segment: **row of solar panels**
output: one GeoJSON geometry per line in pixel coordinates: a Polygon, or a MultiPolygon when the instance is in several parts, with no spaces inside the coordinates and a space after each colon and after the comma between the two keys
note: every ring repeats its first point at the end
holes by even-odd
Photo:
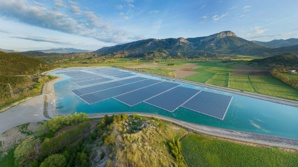
{"type": "Polygon", "coordinates": [[[68,71],[58,73],[70,76],[72,79],[68,80],[71,82],[79,86],[84,86],[88,85],[99,84],[103,82],[111,81],[112,79],[108,77],[99,76],[94,74],[92,74],[94,73],[98,74],[102,75],[115,77],[118,78],[124,78],[134,76],[134,74],[127,72],[118,70],[120,69],[115,69],[111,68],[109,72],[109,69],[107,68],[93,68],[87,70],[93,73],[90,73],[82,71],[76,70],[78,71],[68,71]]]}
{"type": "Polygon", "coordinates": [[[114,98],[119,101],[127,105],[132,106],[136,105],[142,102],[144,102],[167,111],[172,112],[176,110],[177,108],[182,107],[219,119],[223,119],[226,113],[232,99],[232,97],[224,95],[183,87],[176,83],[168,82],[157,80],[149,79],[141,77],[135,77],[133,78],[125,79],[88,87],[74,90],[71,91],[81,98],[81,99],[90,104],[96,103],[110,98],[114,98]]]}

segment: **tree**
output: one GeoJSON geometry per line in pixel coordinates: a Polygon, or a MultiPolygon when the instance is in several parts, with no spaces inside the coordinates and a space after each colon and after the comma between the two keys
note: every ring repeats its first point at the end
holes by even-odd
{"type": "Polygon", "coordinates": [[[37,154],[37,148],[40,143],[40,140],[33,137],[29,137],[29,138],[25,140],[15,149],[14,154],[15,158],[15,162],[17,165],[18,166],[26,166],[36,158],[37,154]]]}
{"type": "Polygon", "coordinates": [[[61,154],[54,154],[52,155],[47,158],[41,163],[40,167],[65,167],[66,165],[66,158],[61,154]]]}

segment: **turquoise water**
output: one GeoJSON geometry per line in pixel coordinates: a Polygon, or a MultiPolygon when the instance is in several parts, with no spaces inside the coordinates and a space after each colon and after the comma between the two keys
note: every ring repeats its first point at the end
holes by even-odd
{"type": "MultiPolygon", "coordinates": [[[[71,114],[75,112],[84,112],[88,114],[98,113],[119,112],[135,112],[156,114],[169,117],[188,122],[220,128],[241,131],[257,133],[291,138],[298,139],[298,108],[249,97],[202,87],[189,84],[181,83],[184,86],[217,93],[229,95],[233,96],[233,100],[227,113],[223,121],[207,116],[182,108],[177,109],[175,112],[171,113],[147,104],[145,103],[141,103],[135,106],[130,107],[114,99],[111,99],[90,105],[86,103],[69,90],[80,88],[66,80],[71,79],[65,75],[55,74],[60,71],[54,71],[49,74],[63,76],[64,78],[55,84],[56,103],[57,109],[60,114],[71,114]]],[[[163,80],[162,79],[147,75],[141,75],[150,78],[163,80]]]]}

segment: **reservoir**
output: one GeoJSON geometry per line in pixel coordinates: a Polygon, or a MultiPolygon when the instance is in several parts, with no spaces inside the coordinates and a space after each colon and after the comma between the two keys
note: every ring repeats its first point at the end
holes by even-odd
{"type": "MultiPolygon", "coordinates": [[[[181,107],[172,112],[167,111],[144,102],[138,104],[134,106],[125,105],[114,98],[110,98],[102,101],[90,104],[87,103],[71,91],[75,89],[82,88],[73,82],[69,82],[73,79],[69,76],[62,73],[72,69],[60,69],[47,74],[64,77],[62,79],[54,84],[56,99],[56,108],[60,115],[68,114],[72,114],[75,112],[83,112],[89,114],[112,113],[116,112],[119,113],[132,112],[156,114],[196,124],[231,130],[247,132],[277,136],[295,139],[298,139],[298,108],[296,107],[259,99],[224,91],[217,90],[196,85],[163,78],[139,73],[134,73],[135,76],[143,77],[157,80],[178,83],[184,87],[191,88],[224,95],[231,96],[233,97],[225,116],[223,120],[218,119],[181,107]]],[[[85,71],[93,68],[77,68],[77,70],[85,71]]],[[[91,74],[97,74],[91,71],[87,72],[91,74]]]]}

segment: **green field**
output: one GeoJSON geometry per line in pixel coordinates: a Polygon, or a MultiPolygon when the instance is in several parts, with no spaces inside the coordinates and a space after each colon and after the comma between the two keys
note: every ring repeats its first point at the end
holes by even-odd
{"type": "Polygon", "coordinates": [[[223,63],[219,61],[203,61],[195,63],[200,67],[195,70],[198,73],[188,77],[184,78],[185,79],[191,81],[202,83],[206,83],[214,85],[227,87],[228,85],[227,77],[229,72],[233,70],[231,67],[234,63],[223,63]]]}
{"type": "Polygon", "coordinates": [[[233,166],[242,167],[255,167],[259,166],[276,167],[284,166],[285,167],[296,167],[298,164],[298,154],[292,153],[288,153],[277,150],[279,149],[273,148],[267,149],[249,146],[237,144],[208,137],[202,136],[195,134],[188,134],[181,142],[182,152],[187,163],[191,167],[203,166],[218,167],[216,166],[227,167],[233,166]]]}
{"type": "Polygon", "coordinates": [[[224,87],[228,87],[229,77],[229,73],[216,73],[213,77],[209,79],[206,83],[210,84],[224,87]]]}
{"type": "Polygon", "coordinates": [[[230,73],[229,82],[229,88],[230,88],[246,91],[251,92],[255,92],[254,88],[253,87],[250,82],[249,83],[248,76],[246,75],[238,75],[230,73]]]}
{"type": "MultiPolygon", "coordinates": [[[[196,64],[200,67],[195,70],[199,73],[187,77],[183,79],[200,83],[205,83],[218,86],[227,87],[234,89],[262,94],[272,96],[294,100],[298,100],[298,90],[286,84],[270,75],[244,75],[232,73],[235,69],[234,65],[239,66],[247,66],[246,62],[232,62],[224,63],[217,61],[212,61],[208,62],[199,62],[196,64]]],[[[298,78],[298,75],[283,74],[295,79],[298,78]]]]}

